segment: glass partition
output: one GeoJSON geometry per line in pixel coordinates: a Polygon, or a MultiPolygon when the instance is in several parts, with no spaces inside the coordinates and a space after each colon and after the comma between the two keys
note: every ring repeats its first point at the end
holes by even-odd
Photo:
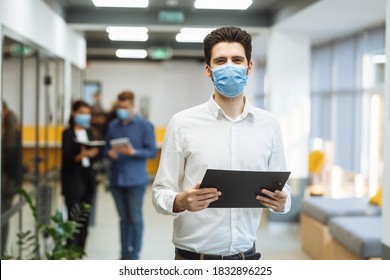
{"type": "Polygon", "coordinates": [[[49,223],[53,207],[58,208],[58,203],[62,198],[57,188],[61,158],[61,137],[64,121],[64,62],[50,55],[44,50],[26,43],[24,39],[10,31],[6,31],[3,38],[2,83],[2,115],[1,165],[2,169],[1,178],[1,238],[2,259],[10,258],[15,259],[37,259],[45,257],[44,252],[46,245],[46,239],[44,235],[38,234],[36,230],[39,223],[49,223]],[[16,192],[19,188],[24,190],[29,194],[37,208],[38,220],[34,219],[32,211],[21,197],[16,192]],[[28,230],[35,239],[30,243],[40,244],[40,250],[35,251],[33,246],[21,245],[20,233],[26,233],[28,230]]]}
{"type": "Polygon", "coordinates": [[[9,220],[12,215],[11,208],[18,202],[16,194],[16,189],[22,186],[22,154],[21,149],[22,113],[21,107],[22,97],[22,86],[20,82],[23,76],[22,68],[23,66],[23,57],[24,49],[23,45],[11,39],[6,37],[3,42],[3,59],[2,92],[2,125],[1,129],[2,133],[1,148],[1,208],[2,234],[1,247],[3,255],[9,251],[7,247],[10,234],[10,225],[9,220]]]}

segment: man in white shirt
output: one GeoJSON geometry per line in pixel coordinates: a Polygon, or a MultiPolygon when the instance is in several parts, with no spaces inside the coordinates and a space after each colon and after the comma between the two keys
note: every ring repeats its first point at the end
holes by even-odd
{"type": "MultiPolygon", "coordinates": [[[[251,37],[247,32],[235,27],[222,27],[211,32],[204,40],[205,66],[206,74],[214,84],[215,92],[206,103],[197,106],[178,113],[172,117],[165,134],[159,168],[153,186],[153,203],[157,212],[174,216],[173,244],[175,245],[175,259],[259,259],[260,255],[255,249],[256,232],[260,222],[262,208],[208,208],[210,203],[217,200],[223,194],[215,188],[198,188],[207,169],[243,170],[258,171],[280,171],[286,169],[281,131],[278,122],[270,113],[250,105],[243,93],[247,78],[252,69],[251,52],[251,37]]],[[[270,197],[257,196],[256,199],[274,212],[287,213],[291,205],[291,188],[286,184],[282,191],[269,192],[263,188],[262,192],[270,197]]]]}

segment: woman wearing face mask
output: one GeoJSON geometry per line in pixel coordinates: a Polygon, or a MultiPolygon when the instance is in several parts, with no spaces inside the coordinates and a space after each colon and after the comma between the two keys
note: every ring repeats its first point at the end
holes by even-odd
{"type": "Polygon", "coordinates": [[[73,238],[68,240],[68,246],[77,246],[80,250],[84,251],[88,229],[89,214],[87,217],[80,217],[74,213],[83,207],[81,206],[85,203],[91,206],[96,187],[95,176],[92,166],[92,160],[98,156],[99,149],[95,147],[87,147],[79,142],[86,142],[93,140],[90,128],[91,111],[89,105],[83,101],[76,101],[73,105],[68,128],[64,130],[62,140],[62,158],[61,175],[62,193],[65,199],[65,203],[68,211],[68,219],[77,221],[80,225],[78,232],[74,234],[73,238]]]}

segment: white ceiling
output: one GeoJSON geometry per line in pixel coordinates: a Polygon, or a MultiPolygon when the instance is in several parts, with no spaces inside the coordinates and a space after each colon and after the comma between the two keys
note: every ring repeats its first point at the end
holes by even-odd
{"type": "Polygon", "coordinates": [[[316,44],[357,32],[357,31],[385,23],[386,13],[386,0],[323,0],[315,3],[290,17],[275,25],[274,28],[278,29],[305,32],[309,34],[313,44],[316,44]]]}

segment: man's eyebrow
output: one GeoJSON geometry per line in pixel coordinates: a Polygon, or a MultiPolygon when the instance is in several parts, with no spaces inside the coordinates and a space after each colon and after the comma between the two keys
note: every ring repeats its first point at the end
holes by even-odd
{"type": "MultiPolygon", "coordinates": [[[[225,56],[221,56],[213,58],[213,61],[216,61],[222,59],[227,59],[227,57],[225,56]]],[[[236,55],[237,56],[233,56],[232,59],[240,59],[245,60],[245,57],[244,56],[236,55]]]]}
{"type": "Polygon", "coordinates": [[[221,56],[213,58],[213,62],[214,61],[222,59],[226,59],[226,56],[221,56]]]}

